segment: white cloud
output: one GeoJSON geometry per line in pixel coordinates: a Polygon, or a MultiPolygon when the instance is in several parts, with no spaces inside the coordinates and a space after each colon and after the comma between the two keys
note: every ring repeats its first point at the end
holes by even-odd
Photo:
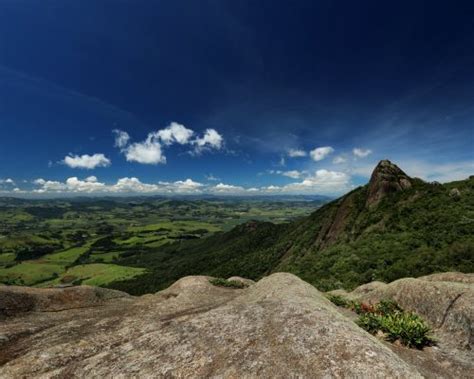
{"type": "Polygon", "coordinates": [[[110,187],[110,192],[121,193],[149,193],[158,192],[159,186],[154,184],[150,184],[142,183],[138,178],[134,177],[128,178],[130,177],[125,177],[119,179],[116,184],[110,187]]]}
{"type": "Polygon", "coordinates": [[[191,138],[194,133],[191,129],[187,129],[184,125],[174,122],[172,122],[169,126],[164,129],[157,131],[156,135],[164,144],[169,145],[175,142],[182,145],[189,143],[191,138]]]}
{"type": "Polygon", "coordinates": [[[302,175],[303,177],[303,173],[297,170],[293,170],[289,171],[285,171],[281,174],[284,176],[286,176],[293,179],[297,179],[301,178],[302,175]]]}
{"type": "Polygon", "coordinates": [[[298,179],[309,173],[306,171],[291,170],[287,171],[277,170],[268,170],[267,172],[270,174],[275,174],[284,176],[295,179],[298,179]]]}
{"type": "Polygon", "coordinates": [[[299,149],[289,149],[288,152],[288,156],[292,158],[300,157],[304,157],[308,155],[307,154],[306,151],[299,149]]]}
{"type": "Polygon", "coordinates": [[[172,192],[181,193],[198,193],[204,185],[198,182],[193,181],[193,180],[188,178],[187,180],[173,182],[169,188],[174,191],[172,192]]]}
{"type": "Polygon", "coordinates": [[[86,154],[81,156],[77,155],[72,155],[64,157],[63,163],[72,168],[93,169],[99,167],[105,167],[110,166],[111,162],[110,159],[106,158],[104,154],[98,154],[90,155],[86,154]]]}
{"type": "Polygon", "coordinates": [[[153,164],[166,163],[166,158],[162,152],[162,148],[160,143],[156,138],[155,134],[151,133],[144,142],[138,143],[134,143],[128,146],[123,150],[125,154],[127,161],[132,162],[136,162],[144,164],[153,164]]]}
{"type": "Polygon", "coordinates": [[[78,192],[93,193],[102,191],[105,187],[105,183],[99,183],[95,177],[89,177],[88,180],[80,180],[76,177],[71,177],[66,180],[66,184],[68,191],[74,192],[78,192]],[[96,180],[89,180],[93,178],[96,180]]]}
{"type": "Polygon", "coordinates": [[[9,178],[5,179],[0,179],[0,184],[6,184],[15,185],[15,181],[13,179],[9,178]]]}
{"type": "Polygon", "coordinates": [[[368,149],[358,148],[354,148],[353,151],[354,156],[361,158],[362,158],[366,157],[372,153],[372,150],[368,149]]]}
{"type": "Polygon", "coordinates": [[[227,193],[227,194],[231,193],[233,194],[245,192],[245,190],[243,187],[221,183],[219,183],[211,189],[212,192],[219,193],[227,193]]]}
{"type": "Polygon", "coordinates": [[[302,177],[303,173],[299,171],[295,170],[289,170],[291,171],[287,171],[281,172],[281,175],[291,178],[296,179],[298,179],[302,177]]]}
{"type": "Polygon", "coordinates": [[[67,185],[58,181],[51,181],[40,178],[35,180],[34,181],[34,185],[35,184],[41,187],[40,188],[35,190],[34,191],[34,192],[41,193],[47,193],[64,192],[68,190],[67,185]]]}
{"type": "Polygon", "coordinates": [[[334,150],[331,146],[326,146],[324,147],[320,147],[316,148],[310,152],[310,154],[311,158],[315,161],[320,161],[324,159],[330,154],[335,151],[334,150]]]}
{"type": "Polygon", "coordinates": [[[223,144],[223,137],[214,129],[206,129],[205,133],[204,133],[203,137],[198,137],[192,142],[195,146],[195,152],[200,152],[206,149],[214,149],[218,150],[222,148],[223,144]]]}
{"type": "Polygon", "coordinates": [[[150,193],[163,194],[182,194],[201,193],[205,185],[188,178],[182,181],[168,182],[160,182],[156,184],[150,184],[141,182],[137,177],[126,177],[118,179],[116,183],[108,185],[99,181],[95,176],[90,176],[83,180],[73,177],[68,178],[64,183],[56,181],[50,181],[40,178],[35,180],[34,184],[39,187],[32,192],[41,194],[52,193],[79,193],[100,194],[141,193],[146,194],[150,193]]]}
{"type": "Polygon", "coordinates": [[[289,184],[282,187],[282,192],[299,193],[326,194],[342,193],[349,189],[350,181],[350,176],[344,172],[330,171],[323,169],[316,171],[313,175],[300,182],[289,184]]]}
{"type": "Polygon", "coordinates": [[[224,141],[222,136],[215,129],[207,129],[202,137],[193,138],[195,134],[193,130],[187,128],[183,125],[172,121],[170,125],[163,129],[149,133],[145,141],[130,144],[130,138],[127,132],[116,130],[112,131],[116,134],[115,142],[115,146],[120,148],[125,155],[127,161],[145,164],[162,164],[166,163],[166,156],[164,155],[163,148],[176,144],[193,146],[192,152],[196,154],[200,153],[206,150],[214,149],[218,150],[222,148],[224,141]]]}
{"type": "Polygon", "coordinates": [[[116,129],[112,131],[115,135],[115,146],[119,148],[124,148],[128,143],[130,139],[130,137],[128,133],[124,131],[116,129]]]}
{"type": "Polygon", "coordinates": [[[348,160],[344,157],[342,156],[338,156],[333,159],[333,164],[341,164],[346,162],[348,160]]]}

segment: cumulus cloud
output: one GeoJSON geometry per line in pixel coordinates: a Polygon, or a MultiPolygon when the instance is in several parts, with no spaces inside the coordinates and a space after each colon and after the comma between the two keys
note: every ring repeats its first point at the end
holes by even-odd
{"type": "Polygon", "coordinates": [[[183,145],[189,143],[194,133],[191,129],[186,128],[184,125],[174,122],[172,122],[169,126],[164,129],[157,131],[156,135],[164,144],[169,145],[173,143],[177,143],[183,145]]]}
{"type": "Polygon", "coordinates": [[[68,190],[66,184],[62,183],[58,181],[54,181],[46,180],[41,178],[37,178],[39,179],[34,180],[34,184],[38,186],[40,186],[40,188],[34,190],[34,192],[39,193],[51,193],[64,192],[68,190]]]}
{"type": "Polygon", "coordinates": [[[116,183],[110,185],[100,182],[94,175],[82,180],[76,177],[70,177],[64,182],[46,180],[41,178],[35,180],[34,184],[39,188],[35,188],[33,192],[41,194],[54,193],[76,193],[99,194],[141,193],[145,194],[149,193],[164,194],[183,194],[200,193],[204,184],[188,179],[182,181],[168,182],[160,182],[156,184],[150,184],[141,182],[137,177],[126,177],[118,179],[116,183]]]}
{"type": "Polygon", "coordinates": [[[116,129],[114,129],[113,132],[115,136],[115,147],[122,148],[124,148],[128,143],[130,139],[130,137],[128,133],[124,131],[116,129]]]}
{"type": "Polygon", "coordinates": [[[126,157],[126,160],[130,162],[135,162],[145,164],[153,164],[166,163],[166,158],[163,154],[162,147],[155,134],[151,133],[144,142],[138,143],[134,143],[126,147],[123,151],[126,157]]]}
{"type": "Polygon", "coordinates": [[[308,155],[307,154],[306,151],[299,149],[289,149],[288,152],[288,156],[292,158],[300,157],[304,157],[308,155]]]}
{"type": "Polygon", "coordinates": [[[13,179],[9,178],[5,179],[0,179],[0,184],[4,184],[15,185],[15,183],[13,179]]]}
{"type": "Polygon", "coordinates": [[[93,169],[99,167],[105,167],[110,166],[111,162],[110,159],[106,158],[104,154],[96,154],[90,155],[86,154],[81,156],[77,155],[72,155],[66,156],[62,162],[68,166],[72,168],[93,169]]]}
{"type": "Polygon", "coordinates": [[[89,193],[100,192],[105,188],[105,184],[98,182],[95,177],[90,177],[85,180],[80,180],[76,177],[71,177],[66,180],[66,186],[69,191],[74,192],[89,193]]]}
{"type": "Polygon", "coordinates": [[[325,147],[320,147],[313,149],[315,150],[310,151],[310,155],[313,160],[316,161],[320,161],[324,159],[330,154],[335,151],[334,150],[331,146],[323,146],[325,147]]]}
{"type": "Polygon", "coordinates": [[[366,157],[372,153],[372,150],[368,149],[358,148],[354,148],[353,151],[354,156],[361,158],[362,158],[366,157]]]}
{"type": "Polygon", "coordinates": [[[141,142],[130,143],[130,138],[127,132],[119,130],[114,130],[115,138],[115,146],[120,148],[126,157],[127,161],[145,164],[162,164],[166,163],[166,156],[164,155],[163,148],[175,144],[192,146],[191,153],[200,153],[204,151],[213,149],[218,150],[223,147],[224,139],[215,129],[207,129],[201,137],[195,137],[195,132],[181,124],[172,121],[166,128],[149,133],[146,139],[141,142]]]}
{"type": "Polygon", "coordinates": [[[223,144],[223,137],[214,129],[206,129],[206,130],[203,136],[197,138],[192,142],[195,146],[195,152],[200,152],[207,149],[214,149],[218,150],[222,148],[223,144]]]}
{"type": "Polygon", "coordinates": [[[284,185],[271,185],[247,188],[243,186],[220,182],[215,185],[200,183],[189,178],[172,182],[161,181],[156,183],[145,183],[134,177],[125,177],[118,179],[115,183],[109,184],[99,181],[97,177],[91,176],[81,179],[77,177],[71,177],[62,182],[39,178],[34,181],[35,188],[32,193],[45,194],[132,194],[161,194],[165,195],[182,194],[245,195],[290,194],[325,194],[332,195],[342,193],[350,189],[350,177],[347,173],[322,169],[310,174],[305,171],[284,171],[274,172],[291,178],[300,180],[284,185]]]}

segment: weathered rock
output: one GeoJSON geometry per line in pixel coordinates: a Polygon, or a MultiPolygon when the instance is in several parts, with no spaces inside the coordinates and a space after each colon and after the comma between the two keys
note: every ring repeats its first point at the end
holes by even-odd
{"type": "Polygon", "coordinates": [[[455,282],[470,284],[474,284],[474,273],[447,272],[443,273],[433,274],[417,278],[419,279],[428,281],[455,282]]]}
{"type": "Polygon", "coordinates": [[[357,289],[350,294],[352,298],[374,303],[384,299],[392,299],[401,305],[404,309],[415,312],[427,320],[433,328],[444,334],[448,342],[461,348],[474,349],[474,285],[471,281],[473,274],[449,273],[431,275],[417,279],[411,278],[401,279],[386,285],[377,287],[370,291],[357,289]]]}
{"type": "Polygon", "coordinates": [[[353,291],[352,294],[358,296],[364,295],[378,289],[383,289],[388,284],[378,281],[374,281],[360,286],[353,291]]]}
{"type": "Polygon", "coordinates": [[[388,160],[381,160],[372,173],[368,188],[368,194],[366,202],[366,206],[371,207],[377,205],[387,194],[404,190],[412,187],[411,179],[398,167],[388,160]]]}
{"type": "Polygon", "coordinates": [[[245,377],[287,378],[292,377],[370,377],[415,378],[420,377],[418,370],[400,358],[383,343],[365,332],[344,316],[316,289],[291,274],[274,274],[245,289],[232,289],[217,287],[210,284],[207,277],[190,277],[181,279],[165,291],[137,298],[112,298],[100,306],[83,309],[69,309],[59,312],[35,312],[11,318],[0,324],[0,335],[5,337],[0,351],[0,378],[35,377],[214,377],[228,378],[245,377]]]}
{"type": "Polygon", "coordinates": [[[457,200],[459,200],[461,197],[461,193],[458,188],[454,188],[449,191],[449,196],[454,199],[457,200]]]}

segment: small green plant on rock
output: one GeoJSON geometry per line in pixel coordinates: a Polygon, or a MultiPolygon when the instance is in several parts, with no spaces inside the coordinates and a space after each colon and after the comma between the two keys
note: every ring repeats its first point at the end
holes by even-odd
{"type": "Polygon", "coordinates": [[[372,334],[382,333],[386,340],[393,342],[398,341],[405,346],[415,348],[422,348],[425,346],[432,345],[435,341],[430,335],[431,331],[422,318],[414,313],[404,311],[395,301],[389,299],[385,299],[374,305],[353,300],[349,300],[339,295],[332,295],[328,294],[327,297],[332,303],[338,306],[350,309],[359,315],[357,325],[372,334]]]}
{"type": "Polygon", "coordinates": [[[431,330],[421,317],[413,313],[404,311],[397,303],[391,300],[382,300],[369,311],[361,313],[356,323],[371,334],[383,333],[385,339],[391,342],[399,341],[404,345],[408,347],[421,348],[425,346],[431,345],[436,341],[430,336],[431,330]]]}
{"type": "Polygon", "coordinates": [[[380,317],[381,329],[386,334],[386,339],[392,342],[399,340],[404,345],[408,347],[421,348],[427,345],[431,345],[434,341],[429,335],[430,329],[420,317],[414,313],[404,312],[399,312],[380,317]]]}
{"type": "Polygon", "coordinates": [[[248,287],[248,285],[242,282],[234,280],[229,280],[222,278],[213,278],[209,280],[209,283],[216,286],[223,287],[238,289],[240,289],[248,287]]]}

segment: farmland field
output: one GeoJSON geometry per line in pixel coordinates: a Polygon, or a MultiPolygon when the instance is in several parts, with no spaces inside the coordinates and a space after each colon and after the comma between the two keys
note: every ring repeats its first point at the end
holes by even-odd
{"type": "Polygon", "coordinates": [[[83,284],[106,286],[112,282],[129,279],[146,273],[146,267],[129,266],[123,265],[122,261],[133,262],[135,257],[152,254],[165,245],[178,244],[185,240],[205,238],[213,234],[228,230],[250,220],[271,221],[275,223],[285,223],[306,215],[313,211],[323,203],[322,199],[297,197],[284,199],[225,199],[188,199],[146,198],[47,200],[25,200],[4,198],[0,199],[0,283],[43,287],[60,285],[83,284]]]}

